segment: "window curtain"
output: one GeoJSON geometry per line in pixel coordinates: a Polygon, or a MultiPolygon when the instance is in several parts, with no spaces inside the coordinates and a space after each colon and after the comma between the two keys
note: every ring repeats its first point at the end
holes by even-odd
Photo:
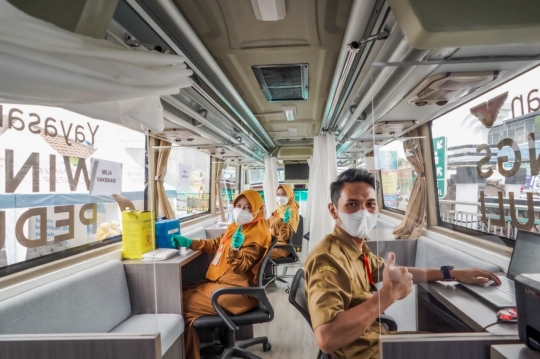
{"type": "Polygon", "coordinates": [[[417,178],[414,184],[406,210],[405,217],[402,222],[395,228],[393,232],[396,238],[405,239],[417,239],[422,233],[422,229],[424,225],[426,209],[426,190],[425,169],[423,157],[422,141],[416,129],[409,132],[407,136],[412,138],[405,140],[403,144],[406,157],[408,161],[413,167],[417,173],[417,178]]]}
{"type": "Polygon", "coordinates": [[[328,234],[333,231],[334,221],[331,217],[328,211],[328,204],[331,202],[330,197],[330,184],[337,179],[337,167],[335,137],[330,134],[325,136],[316,136],[314,139],[314,151],[311,163],[309,183],[309,201],[310,213],[309,228],[310,236],[309,247],[310,251],[328,234]]]}
{"type": "Polygon", "coordinates": [[[133,128],[140,129],[141,125],[159,134],[164,128],[163,111],[159,96],[177,94],[181,88],[192,86],[192,71],[186,68],[184,57],[152,51],[144,52],[132,51],[104,40],[96,39],[73,33],[41,20],[32,17],[14,7],[5,0],[0,0],[0,70],[2,77],[0,84],[0,102],[61,107],[90,117],[117,123],[133,128]]]}
{"type": "Polygon", "coordinates": [[[276,190],[279,184],[278,177],[277,165],[277,161],[276,157],[266,157],[265,160],[265,171],[263,183],[263,189],[265,200],[266,216],[268,217],[275,211],[277,207],[276,198],[276,190]]]}
{"type": "Polygon", "coordinates": [[[170,219],[176,218],[176,212],[172,207],[166,195],[164,184],[164,179],[167,173],[167,169],[168,161],[171,149],[171,143],[164,140],[160,140],[159,145],[159,150],[157,162],[156,175],[156,187],[161,216],[170,219]]]}
{"type": "Polygon", "coordinates": [[[215,165],[216,172],[215,181],[216,198],[217,198],[219,208],[219,212],[222,222],[226,222],[225,211],[222,196],[222,184],[221,186],[223,176],[222,172],[225,167],[225,162],[216,158],[213,158],[215,165]]]}

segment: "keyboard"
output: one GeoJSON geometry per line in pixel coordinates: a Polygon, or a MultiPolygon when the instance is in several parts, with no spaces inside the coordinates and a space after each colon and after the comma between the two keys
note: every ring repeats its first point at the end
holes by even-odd
{"type": "Polygon", "coordinates": [[[513,281],[508,279],[507,277],[499,277],[501,281],[501,285],[494,287],[501,291],[505,293],[515,297],[515,285],[513,281]]]}
{"type": "Polygon", "coordinates": [[[175,256],[179,253],[177,249],[167,248],[158,248],[158,249],[145,253],[142,255],[142,259],[145,260],[165,260],[175,256]]]}

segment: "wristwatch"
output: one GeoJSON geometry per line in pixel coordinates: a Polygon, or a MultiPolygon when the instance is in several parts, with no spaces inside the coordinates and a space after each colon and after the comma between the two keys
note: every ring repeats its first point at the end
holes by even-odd
{"type": "Polygon", "coordinates": [[[454,269],[454,266],[441,266],[440,268],[443,273],[444,279],[446,281],[452,281],[453,279],[450,274],[450,270],[454,269]]]}

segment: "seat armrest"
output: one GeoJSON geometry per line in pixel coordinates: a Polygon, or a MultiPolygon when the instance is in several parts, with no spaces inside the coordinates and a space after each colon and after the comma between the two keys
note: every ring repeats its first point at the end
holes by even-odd
{"type": "Polygon", "coordinates": [[[389,331],[397,331],[398,327],[397,328],[397,324],[393,318],[387,315],[381,314],[377,319],[377,321],[381,324],[385,324],[388,328],[389,331]]]}
{"type": "Polygon", "coordinates": [[[223,295],[244,295],[254,297],[260,300],[269,312],[269,319],[271,320],[274,316],[274,312],[272,307],[267,297],[264,287],[231,287],[229,288],[221,288],[214,291],[211,296],[211,302],[214,308],[218,314],[223,320],[226,324],[229,329],[235,331],[239,329],[225,312],[218,302],[219,297],[223,295]]]}
{"type": "Polygon", "coordinates": [[[296,252],[296,251],[295,247],[291,244],[281,244],[279,245],[275,245],[274,248],[279,249],[283,249],[287,251],[291,254],[295,261],[295,262],[299,261],[299,258],[296,252]]]}

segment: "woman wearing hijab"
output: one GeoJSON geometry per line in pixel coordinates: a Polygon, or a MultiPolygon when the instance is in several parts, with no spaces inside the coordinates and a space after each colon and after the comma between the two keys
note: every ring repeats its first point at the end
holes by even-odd
{"type": "MultiPolygon", "coordinates": [[[[186,358],[200,359],[199,344],[199,337],[193,325],[194,320],[201,316],[217,314],[210,300],[212,294],[216,289],[228,287],[246,287],[256,285],[258,271],[262,261],[271,243],[271,236],[268,230],[268,224],[264,218],[263,201],[260,194],[252,190],[246,190],[239,194],[233,202],[234,207],[233,211],[235,222],[229,225],[223,235],[214,239],[205,240],[189,239],[182,236],[173,236],[173,241],[177,247],[186,247],[212,254],[214,257],[206,274],[206,281],[196,287],[183,292],[183,303],[184,317],[187,323],[185,335],[186,358]]],[[[235,315],[246,312],[258,306],[258,300],[254,297],[235,295],[224,295],[219,298],[218,302],[226,311],[235,315]]]]}
{"type": "MultiPolygon", "coordinates": [[[[299,206],[295,200],[294,191],[289,185],[281,185],[277,188],[276,199],[278,206],[277,210],[273,212],[269,220],[271,232],[272,235],[278,238],[278,241],[276,245],[284,244],[288,244],[293,234],[297,231],[299,222],[299,206]]],[[[276,248],[272,250],[271,259],[287,257],[290,253],[286,250],[276,248]]]]}

